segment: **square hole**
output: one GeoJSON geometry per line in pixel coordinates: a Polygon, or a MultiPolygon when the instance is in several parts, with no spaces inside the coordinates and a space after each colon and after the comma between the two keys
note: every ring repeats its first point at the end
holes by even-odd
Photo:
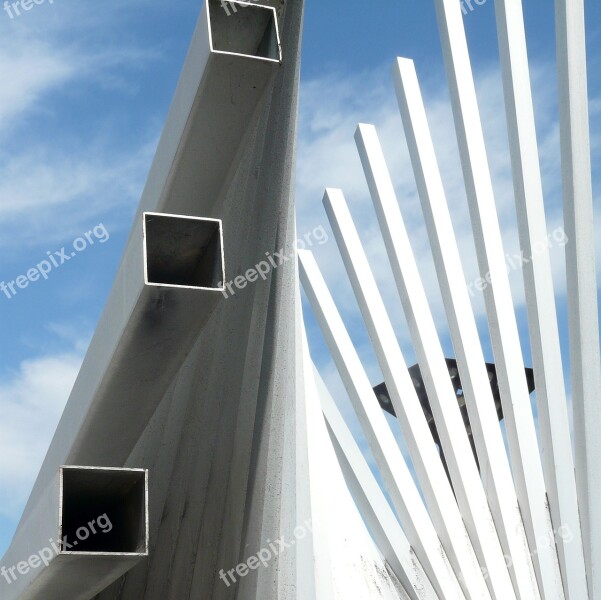
{"type": "Polygon", "coordinates": [[[237,54],[277,61],[281,60],[279,37],[276,14],[273,8],[260,5],[250,2],[242,2],[228,1],[224,3],[219,0],[208,0],[209,24],[213,51],[237,54]]]}
{"type": "Polygon", "coordinates": [[[61,494],[60,525],[59,538],[71,545],[62,547],[62,553],[147,554],[148,525],[147,504],[147,471],[140,469],[113,469],[94,467],[70,467],[60,467],[61,494]]]}
{"type": "Polygon", "coordinates": [[[223,290],[224,274],[222,236],[222,222],[217,219],[212,219],[152,213],[144,213],[145,275],[147,284],[218,290],[223,290]]]}

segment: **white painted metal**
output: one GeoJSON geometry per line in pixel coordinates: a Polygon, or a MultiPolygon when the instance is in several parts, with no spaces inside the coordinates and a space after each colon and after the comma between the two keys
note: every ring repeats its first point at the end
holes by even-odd
{"type": "Polygon", "coordinates": [[[315,366],[314,377],[321,401],[321,405],[343,474],[355,501],[379,549],[404,586],[412,600],[441,600],[433,588],[372,472],[365,458],[315,366]]]}
{"type": "MultiPolygon", "coordinates": [[[[333,600],[337,598],[367,598],[375,600],[419,600],[419,596],[410,598],[404,588],[399,588],[397,577],[388,571],[384,560],[368,533],[365,521],[346,484],[342,470],[329,435],[321,408],[320,395],[312,367],[306,335],[303,325],[303,366],[305,387],[303,397],[296,400],[306,408],[306,435],[308,440],[309,486],[313,501],[311,530],[314,536],[314,568],[316,584],[315,600],[333,600]]],[[[421,569],[419,565],[409,564],[414,580],[421,569]]],[[[399,578],[404,585],[408,578],[399,578]]]]}
{"type": "MultiPolygon", "coordinates": [[[[521,600],[539,597],[535,576],[516,494],[495,407],[476,324],[473,314],[454,231],[413,62],[406,59],[398,59],[394,74],[396,92],[425,221],[459,370],[483,478],[487,484],[487,494],[497,529],[507,556],[511,559],[511,573],[516,591],[521,600]]],[[[528,519],[530,515],[526,511],[523,516],[528,519]]]]}
{"type": "Polygon", "coordinates": [[[583,0],[556,0],[557,55],[564,212],[565,231],[569,239],[566,250],[567,290],[568,302],[571,382],[574,422],[576,477],[591,600],[601,598],[601,435],[601,361],[599,343],[599,320],[595,263],[594,216],[592,192],[589,124],[588,108],[584,4],[583,0]]]}
{"type": "Polygon", "coordinates": [[[458,503],[480,563],[487,571],[487,582],[492,595],[499,600],[506,600],[515,596],[499,539],[472,451],[438,335],[393,186],[375,128],[369,125],[359,125],[355,135],[357,145],[402,304],[439,435],[458,503]]]}
{"type": "Polygon", "coordinates": [[[541,542],[554,538],[541,461],[524,368],[524,364],[507,271],[479,110],[460,6],[453,0],[435,0],[436,4],[440,34],[468,200],[480,272],[490,283],[483,289],[504,414],[514,475],[522,513],[530,512],[530,518],[525,520],[526,530],[531,550],[536,550],[535,566],[540,588],[545,600],[564,598],[559,564],[555,545],[541,542]]]}
{"type": "Polygon", "coordinates": [[[467,531],[432,436],[389,318],[341,191],[327,188],[324,198],[324,204],[350,280],[384,377],[396,414],[433,521],[468,599],[486,598],[490,596],[467,531]]]}
{"type": "Polygon", "coordinates": [[[524,280],[535,381],[543,467],[566,597],[577,600],[588,596],[569,421],[548,240],[535,124],[523,13],[521,0],[496,0],[497,24],[514,185],[521,249],[530,261],[522,267],[524,280]]]}
{"type": "MultiPolygon", "coordinates": [[[[115,443],[102,446],[103,457],[95,456],[87,436],[88,407],[102,403],[104,395],[120,366],[121,339],[134,344],[124,332],[128,327],[134,328],[130,318],[143,303],[137,303],[141,294],[155,294],[154,302],[173,328],[177,319],[171,310],[165,316],[165,307],[173,293],[193,295],[202,312],[189,308],[184,311],[186,318],[185,328],[189,333],[196,328],[189,318],[197,313],[202,323],[220,296],[221,285],[200,298],[196,290],[145,289],[142,245],[142,214],[148,211],[205,217],[211,213],[227,180],[227,174],[235,165],[236,155],[280,60],[212,50],[211,25],[208,15],[214,0],[208,0],[201,14],[140,204],[116,280],[66,409],[32,494],[32,501],[45,481],[46,466],[71,463],[86,464],[102,459],[105,464],[123,464],[146,422],[123,418],[123,431],[117,434],[113,425],[114,411],[108,415],[115,443]],[[241,80],[235,104],[231,103],[229,87],[222,84],[227,79],[241,80]],[[219,139],[219,152],[209,146],[206,139],[219,139]],[[210,164],[218,153],[220,167],[214,169],[210,164]]],[[[146,413],[152,413],[168,382],[170,369],[162,362],[161,384],[153,379],[154,392],[144,398],[146,413]]],[[[156,341],[154,345],[163,361],[170,358],[164,347],[156,341]]],[[[275,20],[275,9],[262,7],[246,9],[266,11],[275,20]]],[[[94,427],[102,426],[97,407],[94,412],[94,427]]],[[[245,31],[243,21],[230,35],[245,31]]],[[[186,343],[178,339],[181,352],[185,349],[186,343]]],[[[175,338],[174,330],[164,334],[175,338]]],[[[130,377],[143,378],[140,374],[132,373],[130,377]]],[[[159,335],[155,327],[153,337],[159,335]]]]}
{"type": "Polygon", "coordinates": [[[442,545],[409,471],[404,458],[388,424],[378,404],[367,376],[312,254],[308,251],[299,251],[300,279],[330,350],[381,473],[387,490],[402,526],[424,569],[440,597],[446,600],[465,598],[442,545]]]}
{"type": "MultiPolygon", "coordinates": [[[[297,478],[296,501],[299,524],[309,520],[311,524],[311,542],[297,547],[297,551],[305,554],[299,562],[306,560],[315,567],[302,569],[303,573],[298,574],[299,581],[297,588],[299,596],[310,598],[335,598],[333,570],[333,563],[341,557],[330,552],[329,531],[330,527],[326,496],[332,497],[324,470],[324,461],[321,453],[328,450],[324,445],[319,430],[319,402],[316,398],[315,380],[313,376],[312,365],[302,309],[300,287],[297,276],[296,295],[296,321],[295,325],[302,350],[300,357],[300,371],[297,382],[303,386],[295,399],[298,434],[297,440],[298,452],[296,459],[296,469],[306,471],[297,478]],[[302,505],[308,498],[308,506],[303,510],[302,505]]],[[[298,272],[298,264],[294,265],[298,272]]]]}

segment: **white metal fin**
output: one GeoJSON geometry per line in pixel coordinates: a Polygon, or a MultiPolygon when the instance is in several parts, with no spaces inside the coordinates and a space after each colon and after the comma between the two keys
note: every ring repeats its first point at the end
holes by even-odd
{"type": "Polygon", "coordinates": [[[512,465],[522,514],[529,513],[525,523],[531,551],[536,551],[535,564],[540,588],[545,600],[564,598],[556,546],[540,541],[554,538],[535,427],[524,369],[524,364],[507,271],[495,201],[464,27],[460,7],[454,0],[435,0],[453,111],[480,271],[490,282],[483,291],[509,443],[512,465]]]}
{"type": "Polygon", "coordinates": [[[535,125],[523,14],[521,0],[496,0],[497,24],[516,205],[521,249],[530,260],[522,268],[524,280],[535,382],[543,467],[566,597],[575,600],[587,597],[587,584],[577,499],[569,421],[548,240],[541,175],[535,125]],[[570,531],[569,542],[563,531],[570,531]]]}
{"type": "Polygon", "coordinates": [[[385,486],[405,532],[423,567],[440,597],[446,600],[465,599],[463,594],[430,518],[391,430],[378,404],[367,376],[314,258],[311,252],[303,250],[298,252],[301,282],[337,367],[383,478],[385,486]]]}
{"type": "Polygon", "coordinates": [[[595,261],[594,224],[587,86],[584,4],[583,0],[556,0],[557,55],[564,212],[565,231],[569,239],[566,249],[566,258],[570,360],[574,424],[576,476],[590,595],[591,599],[601,597],[601,435],[601,361],[599,343],[599,315],[595,261]]]}

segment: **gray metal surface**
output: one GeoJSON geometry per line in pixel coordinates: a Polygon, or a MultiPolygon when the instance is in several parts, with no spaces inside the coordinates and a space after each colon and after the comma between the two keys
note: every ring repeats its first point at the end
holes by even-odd
{"type": "MultiPolygon", "coordinates": [[[[215,443],[214,436],[221,432],[220,443],[227,444],[222,457],[232,456],[234,438],[241,446],[233,463],[222,465],[221,482],[241,476],[249,489],[236,487],[235,504],[242,502],[245,510],[231,516],[234,527],[259,544],[261,532],[251,528],[256,513],[267,509],[260,500],[262,477],[280,479],[281,462],[275,470],[272,435],[283,430],[282,423],[271,421],[290,413],[293,403],[284,408],[273,383],[271,363],[287,357],[279,369],[285,378],[285,400],[294,398],[294,331],[282,324],[294,316],[294,273],[287,267],[226,301],[218,290],[145,285],[142,218],[145,211],[218,219],[223,222],[225,255],[230,278],[262,259],[266,251],[291,250],[294,234],[291,189],[298,79],[298,51],[302,5],[293,8],[287,22],[291,53],[286,68],[281,68],[275,9],[261,6],[245,6],[243,15],[261,14],[261,18],[220,20],[217,27],[265,26],[257,38],[257,56],[211,49],[206,11],[201,15],[116,280],[104,312],[16,534],[2,563],[11,565],[35,551],[30,523],[43,524],[56,509],[49,494],[59,464],[123,465],[149,421],[139,445],[156,435],[155,409],[172,400],[172,391],[194,366],[194,374],[212,386],[177,392],[172,415],[185,415],[190,404],[213,410],[197,423],[189,416],[164,444],[176,448],[182,443],[186,457],[201,445],[205,451],[194,468],[203,473],[212,469],[213,451],[202,443],[215,443]],[[286,313],[281,326],[287,339],[280,342],[288,351],[273,356],[280,311],[286,313]],[[243,418],[247,436],[233,438],[237,418],[243,418]],[[226,416],[220,428],[211,419],[226,416]],[[223,389],[233,386],[229,399],[223,389]],[[194,422],[198,430],[186,430],[194,422]]],[[[185,485],[165,479],[183,467],[177,462],[158,470],[151,506],[157,506],[153,527],[165,522],[162,504],[168,498],[176,504],[186,496],[185,485]]],[[[278,494],[264,521],[272,526],[276,539],[283,525],[279,522],[280,502],[278,494]]],[[[221,544],[198,540],[185,550],[214,557],[221,544]]],[[[179,556],[170,546],[155,542],[155,560],[167,564],[179,556]]],[[[192,502],[201,507],[205,499],[230,513],[218,490],[212,498],[197,489],[192,502]]],[[[178,592],[169,597],[149,579],[142,586],[152,598],[187,597],[178,592]]],[[[194,573],[188,556],[174,584],[183,585],[194,573]]],[[[266,586],[276,593],[270,578],[249,577],[245,585],[266,586]]],[[[160,462],[174,457],[158,444],[150,452],[160,462]]],[[[209,530],[221,520],[203,509],[202,521],[209,530]]],[[[83,571],[79,576],[92,594],[101,589],[83,571]]],[[[3,600],[20,597],[15,588],[4,586],[0,593],[3,600]]],[[[31,597],[46,598],[53,584],[47,581],[31,597]]],[[[223,536],[223,543],[245,547],[240,537],[223,536]]],[[[25,586],[41,576],[38,571],[21,580],[25,586]]],[[[214,571],[202,585],[216,585],[218,575],[214,571]]],[[[139,584],[129,597],[143,597],[139,584]]],[[[180,526],[171,523],[170,533],[177,536],[180,526]]],[[[183,479],[189,484],[198,483],[192,474],[183,479]]],[[[153,462],[142,456],[136,467],[153,462]]],[[[276,490],[276,480],[263,487],[276,490]]],[[[220,4],[207,0],[213,11],[220,4]]],[[[164,571],[165,584],[173,583],[164,571]]],[[[227,595],[232,591],[219,581],[227,595]]]]}
{"type": "MultiPolygon", "coordinates": [[[[297,483],[297,465],[295,399],[297,392],[297,339],[294,326],[296,277],[293,260],[271,272],[266,282],[259,280],[218,305],[191,350],[126,464],[150,468],[150,557],[97,597],[102,600],[258,599],[298,598],[298,581],[311,579],[312,564],[296,562],[298,549],[292,548],[228,587],[219,577],[220,569],[229,570],[284,534],[290,538],[297,523],[297,498],[289,490],[308,488],[303,481],[297,483]]],[[[281,21],[284,60],[269,98],[259,117],[259,124],[243,144],[241,163],[224,198],[221,211],[208,215],[223,219],[227,280],[234,278],[264,258],[266,251],[292,253],[295,235],[292,184],[295,144],[299,55],[302,2],[288,3],[281,21]]]]}

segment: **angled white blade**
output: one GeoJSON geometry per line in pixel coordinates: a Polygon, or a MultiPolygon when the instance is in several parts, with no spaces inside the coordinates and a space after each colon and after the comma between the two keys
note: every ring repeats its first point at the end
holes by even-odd
{"type": "Polygon", "coordinates": [[[566,596],[572,600],[587,598],[588,593],[575,479],[569,421],[550,257],[537,141],[527,51],[526,38],[521,0],[496,0],[497,24],[516,204],[521,248],[530,259],[523,269],[541,438],[541,455],[566,596]],[[569,539],[563,532],[570,531],[569,539]]]}
{"type": "Polygon", "coordinates": [[[396,517],[384,495],[367,462],[346,424],[318,371],[314,368],[315,383],[321,402],[321,406],[336,453],[346,481],[369,530],[382,554],[408,592],[411,600],[440,600],[412,549],[396,517]]]}
{"type": "Polygon", "coordinates": [[[595,260],[594,217],[592,190],[587,85],[584,0],[556,0],[556,28],[564,214],[565,230],[569,240],[566,246],[566,260],[571,376],[574,424],[576,475],[588,576],[590,598],[601,598],[601,435],[601,361],[599,345],[599,322],[595,260]]]}
{"type": "MultiPolygon", "coordinates": [[[[394,74],[397,97],[433,256],[458,366],[480,464],[487,486],[487,493],[497,528],[506,553],[511,559],[511,571],[516,591],[521,599],[538,598],[538,590],[523,523],[496,411],[477,328],[471,305],[456,239],[428,124],[414,64],[409,59],[398,59],[394,74]]],[[[523,515],[526,520],[531,518],[527,510],[523,515]]]]}
{"type": "Polygon", "coordinates": [[[331,353],[378,466],[388,493],[406,534],[430,580],[441,598],[466,600],[458,582],[403,456],[376,398],[368,378],[314,258],[311,252],[303,250],[298,252],[301,282],[331,353]]]}
{"type": "Polygon", "coordinates": [[[387,388],[406,442],[433,521],[456,573],[461,573],[460,582],[468,598],[486,598],[490,596],[472,545],[425,416],[374,278],[341,190],[327,189],[323,200],[337,243],[377,357],[384,376],[387,388]]]}
{"type": "Polygon", "coordinates": [[[338,598],[378,598],[382,600],[412,600],[404,589],[399,589],[398,578],[387,570],[384,561],[369,534],[365,523],[347,486],[329,434],[321,408],[320,395],[317,389],[302,314],[297,319],[301,329],[303,391],[301,397],[296,399],[298,406],[304,408],[304,417],[299,420],[300,427],[304,427],[304,435],[299,436],[306,445],[306,458],[308,466],[310,495],[312,500],[312,517],[310,522],[299,523],[295,531],[297,552],[305,548],[305,534],[308,543],[310,530],[314,543],[312,560],[315,576],[315,593],[310,597],[316,600],[334,600],[338,598]]]}
{"type": "Polygon", "coordinates": [[[499,600],[516,598],[491,513],[473,454],[432,314],[393,186],[375,128],[370,125],[360,125],[355,135],[360,156],[405,314],[427,393],[461,512],[480,562],[489,571],[487,580],[492,595],[499,600]]]}
{"type": "Polygon", "coordinates": [[[435,0],[447,75],[477,254],[481,274],[491,281],[483,291],[489,323],[489,327],[515,479],[522,513],[530,512],[530,518],[524,520],[531,550],[536,552],[535,564],[540,590],[546,600],[561,600],[564,596],[556,546],[546,541],[554,537],[533,416],[524,368],[524,364],[509,282],[483,133],[460,6],[453,0],[435,0]]]}

